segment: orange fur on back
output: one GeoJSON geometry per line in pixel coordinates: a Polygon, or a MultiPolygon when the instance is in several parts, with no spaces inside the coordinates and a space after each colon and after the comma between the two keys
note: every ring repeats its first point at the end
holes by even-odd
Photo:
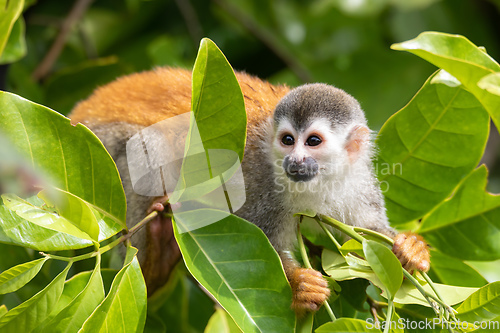
{"type": "MultiPolygon", "coordinates": [[[[162,67],[149,71],[127,75],[95,90],[89,98],[77,104],[70,115],[73,123],[82,123],[88,125],[116,122],[124,122],[148,126],[163,120],[189,111],[191,100],[191,71],[177,68],[162,67]]],[[[285,86],[276,86],[245,73],[235,72],[244,96],[249,131],[253,131],[259,124],[270,116],[278,102],[290,89],[285,86]]]]}

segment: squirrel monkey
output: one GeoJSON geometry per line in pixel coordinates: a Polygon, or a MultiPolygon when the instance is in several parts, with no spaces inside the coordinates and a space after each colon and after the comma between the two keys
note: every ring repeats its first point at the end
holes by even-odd
{"type": "MultiPolygon", "coordinates": [[[[358,102],[343,90],[324,84],[307,84],[291,90],[284,86],[276,86],[241,72],[235,72],[244,96],[248,121],[247,130],[247,141],[242,167],[245,182],[246,202],[235,214],[255,224],[262,229],[279,254],[293,293],[292,306],[298,313],[317,310],[330,294],[327,282],[318,271],[301,267],[291,253],[295,245],[298,219],[292,214],[309,209],[330,216],[350,225],[373,229],[395,238],[394,252],[408,271],[429,269],[430,262],[427,245],[420,236],[409,233],[397,234],[388,224],[382,193],[372,170],[373,149],[366,120],[358,102]]],[[[163,120],[189,111],[191,98],[191,71],[171,68],[157,68],[156,70],[129,75],[97,89],[88,99],[79,103],[70,115],[73,123],[82,122],[99,137],[117,164],[123,183],[128,203],[127,222],[130,228],[152,210],[162,211],[165,199],[140,196],[132,190],[125,149],[127,140],[142,129],[163,120]]],[[[150,293],[165,283],[171,269],[180,256],[173,234],[170,219],[160,215],[132,238],[133,244],[139,248],[139,259],[150,293]]]]}

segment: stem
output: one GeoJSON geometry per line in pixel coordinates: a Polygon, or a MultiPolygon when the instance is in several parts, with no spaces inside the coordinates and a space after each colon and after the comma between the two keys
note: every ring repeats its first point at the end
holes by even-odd
{"type": "MultiPolygon", "coordinates": [[[[298,224],[297,227],[297,237],[300,254],[301,254],[304,265],[307,268],[312,269],[312,267],[307,254],[300,230],[300,224],[298,224]]],[[[328,302],[325,300],[323,303],[324,306],[332,321],[336,321],[336,317],[333,312],[328,302]]]]}
{"type": "Polygon", "coordinates": [[[324,225],[324,224],[319,221],[320,220],[315,219],[316,221],[327,235],[334,244],[339,251],[340,253],[341,245],[338,241],[337,241],[333,235],[324,225]]]}
{"type": "Polygon", "coordinates": [[[300,230],[300,225],[298,225],[297,228],[297,237],[299,249],[304,265],[307,268],[312,269],[312,267],[307,254],[305,247],[300,230]]]}
{"type": "Polygon", "coordinates": [[[421,272],[422,275],[427,282],[430,286],[439,300],[443,302],[444,302],[443,298],[439,293],[433,282],[427,274],[426,272],[421,272]]]}
{"type": "Polygon", "coordinates": [[[356,232],[361,232],[365,234],[369,235],[384,241],[390,245],[392,245],[394,244],[394,240],[391,238],[385,235],[378,232],[374,231],[373,230],[359,227],[353,227],[353,230],[356,232]]]}
{"type": "Polygon", "coordinates": [[[319,219],[319,221],[323,222],[330,225],[351,237],[361,243],[362,243],[364,239],[362,236],[355,232],[353,228],[337,220],[327,216],[323,215],[317,215],[316,219],[319,219]]]}
{"type": "Polygon", "coordinates": [[[394,310],[394,302],[392,298],[388,303],[387,315],[386,316],[386,321],[384,329],[384,333],[388,333],[391,326],[392,317],[394,310]]]}
{"type": "Polygon", "coordinates": [[[98,252],[100,251],[94,251],[89,253],[88,253],[74,257],[65,257],[46,253],[42,252],[39,252],[39,254],[48,258],[51,259],[59,260],[69,262],[74,262],[79,261],[97,256],[98,252]]]}

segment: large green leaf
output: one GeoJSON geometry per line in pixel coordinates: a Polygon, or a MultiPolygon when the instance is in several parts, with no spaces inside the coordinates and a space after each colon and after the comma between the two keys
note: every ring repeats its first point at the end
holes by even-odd
{"type": "MultiPolygon", "coordinates": [[[[52,251],[84,248],[94,244],[91,240],[80,238],[64,233],[40,226],[22,218],[13,211],[9,209],[4,205],[0,205],[0,242],[18,245],[35,249],[39,251],[52,251]]],[[[43,201],[37,197],[32,197],[26,201],[37,206],[42,206],[43,201]]]]}
{"type": "Polygon", "coordinates": [[[58,301],[55,305],[53,310],[47,318],[43,321],[44,322],[33,331],[37,333],[44,329],[49,322],[78,297],[86,287],[93,272],[94,271],[86,271],[77,274],[72,277],[66,281],[64,285],[64,289],[58,301]]]}
{"type": "Polygon", "coordinates": [[[227,149],[235,151],[242,161],[246,137],[246,115],[243,97],[238,82],[230,65],[225,57],[215,44],[210,39],[204,38],[201,42],[197,58],[193,69],[192,92],[192,107],[202,142],[205,149],[227,149]]]}
{"type": "Polygon", "coordinates": [[[445,70],[456,78],[480,101],[491,116],[496,125],[500,130],[500,96],[478,86],[478,82],[484,77],[492,73],[500,72],[500,65],[482,49],[479,48],[463,36],[432,32],[424,32],[414,39],[401,43],[392,45],[392,49],[408,51],[416,55],[445,70]]]}
{"type": "Polygon", "coordinates": [[[100,254],[96,259],[96,265],[87,284],[79,294],[61,311],[45,325],[45,329],[41,331],[46,333],[57,332],[77,332],[82,326],[86,319],[90,316],[97,306],[101,303],[105,296],[102,278],[100,268],[100,254]]]}
{"type": "MultiPolygon", "coordinates": [[[[264,234],[257,226],[237,217],[232,215],[217,222],[198,229],[180,233],[184,221],[174,217],[174,232],[186,265],[191,273],[220,303],[244,332],[259,332],[270,331],[293,332],[296,318],[290,308],[292,294],[288,282],[281,267],[279,258],[264,234]]],[[[209,210],[200,210],[191,217],[209,216],[214,214],[209,210]]]]}
{"type": "Polygon", "coordinates": [[[439,281],[445,284],[457,286],[472,287],[481,287],[488,283],[486,279],[482,276],[473,268],[461,260],[446,255],[434,249],[430,250],[432,261],[431,270],[429,274],[433,279],[433,281],[439,281]],[[437,276],[437,279],[433,278],[437,276]]]}
{"type": "Polygon", "coordinates": [[[500,316],[500,281],[496,281],[481,288],[466,299],[457,309],[458,314],[457,315],[460,320],[471,322],[490,320],[500,316]]]}
{"type": "Polygon", "coordinates": [[[194,67],[192,77],[192,96],[191,107],[194,116],[191,120],[191,124],[186,142],[185,154],[180,179],[171,202],[177,201],[182,193],[184,200],[203,196],[221,186],[221,178],[227,181],[234,173],[242,160],[246,138],[246,114],[243,96],[234,72],[224,55],[210,39],[205,38],[201,42],[197,58],[194,67]],[[199,186],[205,183],[203,187],[199,186]]]}
{"type": "Polygon", "coordinates": [[[341,333],[348,332],[376,332],[380,333],[381,331],[377,329],[374,322],[369,322],[358,319],[350,318],[339,318],[333,322],[327,323],[315,330],[316,333],[322,333],[337,332],[341,333]]]}
{"type": "Polygon", "coordinates": [[[6,333],[11,332],[15,333],[24,332],[30,332],[35,328],[50,314],[58,300],[63,290],[65,278],[71,266],[70,262],[65,269],[45,288],[30,299],[9,311],[9,312],[0,319],[0,331],[6,333]]]}
{"type": "Polygon", "coordinates": [[[56,196],[52,197],[49,192],[44,190],[37,195],[49,206],[52,206],[56,208],[60,216],[65,218],[81,230],[90,236],[92,240],[99,241],[99,225],[97,221],[96,215],[89,204],[83,200],[66,191],[58,191],[56,196]]]}
{"type": "Polygon", "coordinates": [[[377,144],[380,149],[376,163],[376,168],[385,193],[388,215],[392,223],[397,224],[420,218],[447,197],[459,183],[478,163],[482,155],[489,133],[489,118],[488,114],[474,96],[465,89],[463,85],[446,76],[442,70],[428,79],[421,89],[408,105],[391,117],[383,126],[377,138],[377,144]]]}
{"type": "Polygon", "coordinates": [[[481,166],[469,175],[455,192],[452,198],[448,199],[429,215],[424,218],[419,231],[431,245],[450,256],[464,260],[495,260],[500,258],[500,201],[500,197],[489,193],[485,191],[487,180],[487,170],[485,166],[481,166]]]}
{"type": "Polygon", "coordinates": [[[102,213],[113,219],[124,227],[125,223],[126,207],[125,197],[118,172],[114,163],[102,144],[93,133],[84,126],[80,124],[72,126],[67,118],[43,106],[33,103],[13,94],[0,91],[0,130],[10,141],[13,146],[25,156],[33,167],[46,173],[49,177],[49,183],[80,198],[93,205],[102,213]]]}
{"type": "Polygon", "coordinates": [[[241,331],[230,316],[229,316],[225,310],[218,308],[212,316],[209,321],[203,333],[240,333],[241,331]]]}
{"type": "Polygon", "coordinates": [[[124,267],[118,273],[113,281],[110,291],[104,300],[95,310],[85,323],[79,332],[109,332],[110,328],[115,332],[143,332],[146,315],[147,297],[145,282],[136,256],[137,249],[128,246],[124,267]]]}
{"type": "Polygon", "coordinates": [[[13,211],[18,215],[24,219],[40,226],[73,236],[91,241],[93,240],[89,235],[77,227],[65,218],[54,212],[40,208],[12,194],[6,194],[1,196],[6,207],[13,211]]]}
{"type": "Polygon", "coordinates": [[[399,261],[389,248],[375,241],[365,240],[363,242],[363,249],[366,259],[371,267],[385,287],[390,299],[392,299],[400,287],[403,280],[403,274],[401,265],[399,261]]]}
{"type": "Polygon", "coordinates": [[[26,263],[18,265],[9,269],[5,271],[0,274],[0,294],[10,293],[17,290],[33,279],[38,273],[48,257],[45,257],[26,263]]]}
{"type": "Polygon", "coordinates": [[[5,0],[1,2],[0,9],[0,55],[1,55],[5,47],[8,40],[14,24],[20,15],[23,9],[24,0],[10,1],[5,1],[5,0]]]}

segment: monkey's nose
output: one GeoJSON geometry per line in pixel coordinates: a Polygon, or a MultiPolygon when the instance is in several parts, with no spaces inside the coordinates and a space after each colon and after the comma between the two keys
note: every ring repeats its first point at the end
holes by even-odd
{"type": "Polygon", "coordinates": [[[300,181],[305,182],[310,180],[314,178],[318,174],[319,168],[318,163],[312,157],[308,157],[300,161],[292,160],[286,156],[283,163],[283,167],[285,171],[288,178],[295,182],[299,182],[300,181]]]}

